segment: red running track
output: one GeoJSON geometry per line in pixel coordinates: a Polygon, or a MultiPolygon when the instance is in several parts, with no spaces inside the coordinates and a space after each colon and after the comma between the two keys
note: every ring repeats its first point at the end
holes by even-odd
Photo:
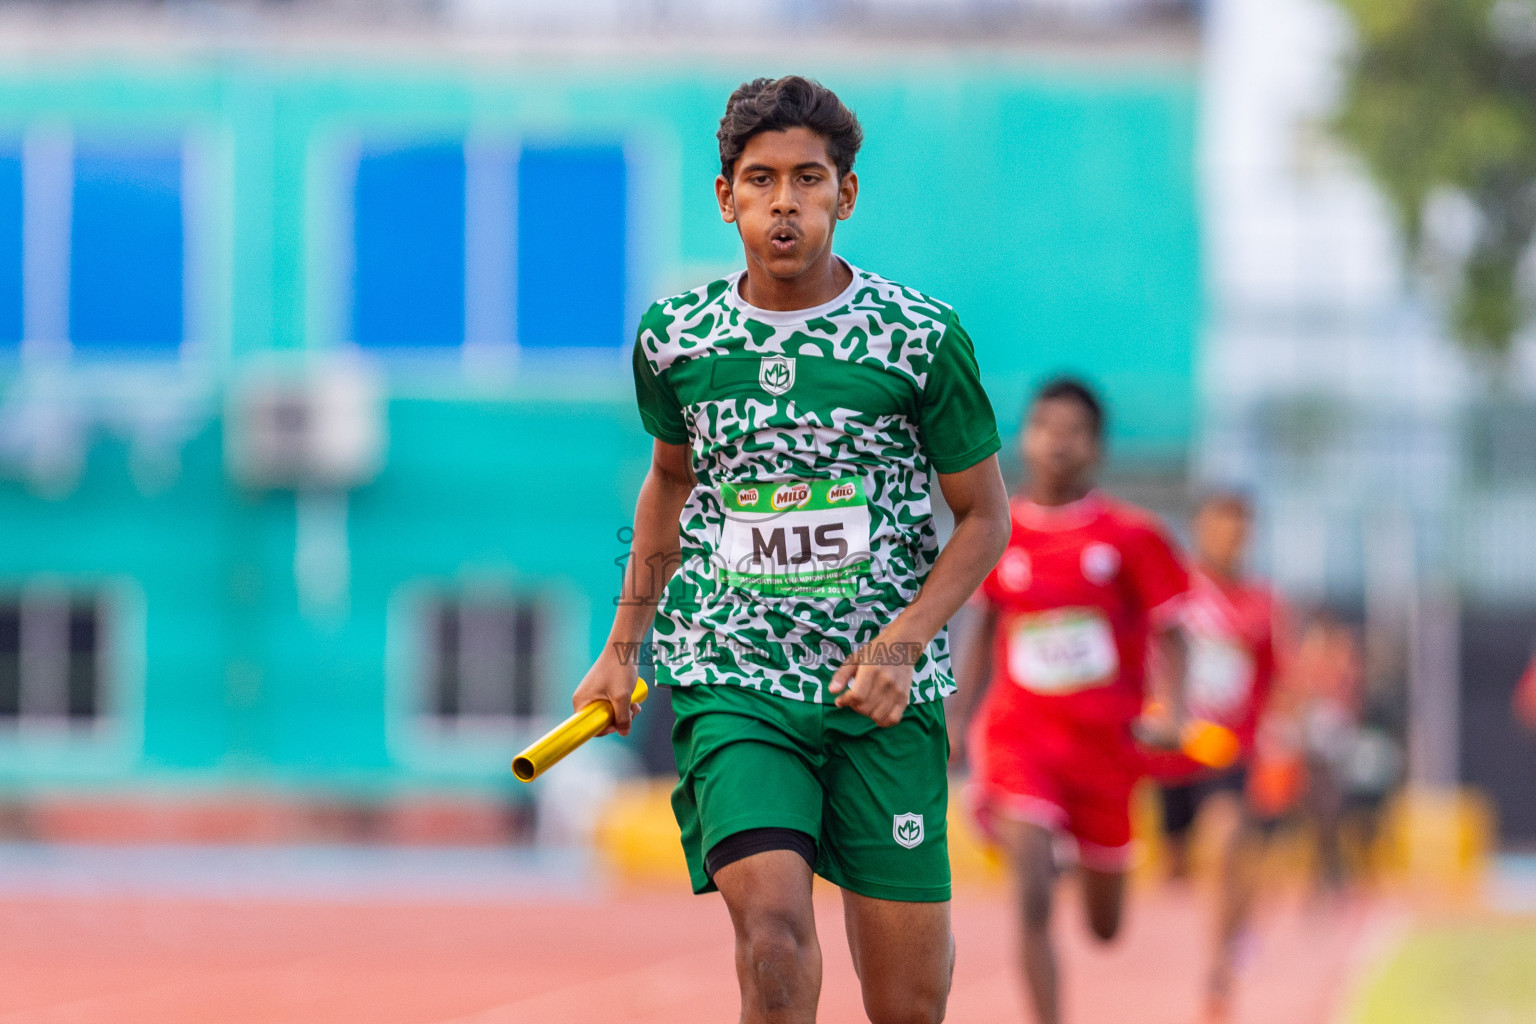
{"type": "MultiPolygon", "coordinates": [[[[639,892],[586,902],[376,904],[136,897],[0,898],[0,1024],[270,1024],[276,1022],[387,1024],[667,1024],[735,1021],[736,1001],[728,920],[719,898],[639,892]]],[[[1194,1019],[1208,927],[1200,902],[1184,893],[1140,893],[1120,943],[1095,949],[1069,899],[1060,925],[1070,1021],[1077,1024],[1186,1024],[1194,1019]]],[[[1240,993],[1237,1021],[1247,1024],[1328,1024],[1375,917],[1358,905],[1339,908],[1271,907],[1240,993]]],[[[1009,911],[999,898],[969,893],[954,905],[959,956],[949,1020],[961,1024],[1026,1020],[1012,966],[1014,944],[1009,911]]],[[[863,1022],[834,892],[819,896],[819,922],[827,960],[821,1022],[863,1022]]]]}

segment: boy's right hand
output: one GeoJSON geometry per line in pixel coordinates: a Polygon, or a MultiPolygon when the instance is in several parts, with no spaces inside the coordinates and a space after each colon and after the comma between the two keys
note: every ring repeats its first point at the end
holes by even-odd
{"type": "Polygon", "coordinates": [[[636,673],[634,665],[626,664],[609,649],[598,660],[582,679],[573,696],[573,709],[578,711],[597,700],[605,700],[613,707],[614,723],[600,735],[606,735],[613,732],[628,736],[634,716],[640,712],[640,705],[632,703],[631,699],[635,688],[636,673]]]}
{"type": "Polygon", "coordinates": [[[1131,724],[1132,734],[1137,743],[1156,751],[1173,752],[1181,750],[1185,723],[1158,709],[1150,713],[1145,713],[1131,724]]]}

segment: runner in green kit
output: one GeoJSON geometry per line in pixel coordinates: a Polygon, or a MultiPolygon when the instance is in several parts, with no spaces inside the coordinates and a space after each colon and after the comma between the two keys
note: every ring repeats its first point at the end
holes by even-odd
{"type": "Polygon", "coordinates": [[[947,745],[942,698],[952,690],[944,625],[986,575],[1008,541],[1010,514],[995,455],[1000,443],[969,340],[950,306],[854,267],[831,252],[834,227],[853,212],[859,183],[851,168],[863,134],[853,114],[825,87],[793,76],[744,84],[731,96],[718,133],[722,170],[715,187],[723,220],[736,224],[745,249],[745,271],[653,305],[642,319],[633,357],[641,420],[655,439],[652,465],[639,494],[625,590],[606,649],[577,689],[574,704],[610,700],[619,732],[629,731],[634,648],[654,622],[657,681],[672,689],[679,782],[672,798],[695,891],[721,891],[734,925],[745,1024],[814,1022],[822,972],[810,898],[812,871],[842,887],[848,936],[868,1015],[875,1023],[942,1021],[953,963],[945,818],[947,745]],[[955,528],[941,555],[931,513],[930,472],[955,516],[955,528]]]}

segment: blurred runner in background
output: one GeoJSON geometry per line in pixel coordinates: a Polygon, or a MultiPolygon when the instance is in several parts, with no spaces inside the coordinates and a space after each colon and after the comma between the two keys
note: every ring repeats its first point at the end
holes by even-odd
{"type": "Polygon", "coordinates": [[[1351,628],[1326,609],[1314,614],[1299,639],[1292,665],[1292,684],[1300,703],[1307,766],[1306,811],[1316,831],[1320,883],[1333,892],[1343,889],[1347,878],[1342,831],[1351,764],[1357,749],[1363,708],[1363,661],[1357,637],[1351,628]]]}
{"type": "Polygon", "coordinates": [[[1059,1024],[1059,977],[1050,924],[1058,874],[1057,839],[1074,840],[1090,928],[1099,939],[1109,942],[1120,930],[1131,847],[1130,796],[1145,767],[1144,753],[1132,739],[1132,727],[1145,705],[1146,652],[1155,643],[1175,679],[1169,713],[1147,738],[1172,748],[1183,722],[1181,697],[1185,642],[1178,622],[1190,581],[1175,549],[1152,514],[1097,492],[1093,482],[1102,452],[1104,416],[1100,401],[1085,385],[1065,378],[1046,385],[1032,400],[1019,441],[1029,478],[1012,505],[1012,535],[1007,550],[976,596],[981,612],[957,671],[958,691],[949,709],[953,760],[971,753],[973,797],[982,828],[1002,846],[1018,882],[1022,925],[1022,971],[1040,1024],[1059,1024]]]}
{"type": "Polygon", "coordinates": [[[1206,986],[1205,1017],[1211,1022],[1229,1020],[1235,957],[1250,915],[1266,840],[1289,810],[1300,790],[1300,733],[1279,709],[1275,687],[1284,633],[1279,605],[1266,585],[1243,576],[1252,511],[1242,494],[1217,491],[1201,502],[1192,525],[1196,561],[1184,620],[1189,641],[1187,702],[1189,716],[1225,725],[1237,735],[1242,751],[1233,767],[1217,770],[1205,768],[1180,753],[1154,756],[1155,773],[1161,782],[1162,816],[1172,877],[1187,877],[1193,828],[1208,806],[1227,829],[1218,842],[1220,879],[1214,958],[1206,986]],[[1262,773],[1252,771],[1261,728],[1265,731],[1262,773]]]}

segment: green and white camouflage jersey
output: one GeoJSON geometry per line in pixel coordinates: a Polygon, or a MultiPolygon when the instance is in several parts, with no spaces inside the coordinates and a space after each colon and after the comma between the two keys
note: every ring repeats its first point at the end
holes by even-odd
{"type": "MultiPolygon", "coordinates": [[[[960,472],[1000,448],[993,411],[980,382],[972,344],[949,305],[851,266],[852,282],[837,298],[812,309],[783,312],[752,308],[739,295],[740,273],[653,305],[642,318],[633,359],[640,414],[648,432],[666,443],[689,444],[697,480],[681,515],[681,561],[666,588],[655,625],[656,680],[664,685],[737,684],[793,699],[830,703],[830,676],[855,648],[872,640],[916,595],[938,553],[930,499],[930,470],[960,472]]],[[[915,661],[912,702],[937,700],[953,690],[945,632],[925,652],[876,651],[875,655],[915,661]]]]}

